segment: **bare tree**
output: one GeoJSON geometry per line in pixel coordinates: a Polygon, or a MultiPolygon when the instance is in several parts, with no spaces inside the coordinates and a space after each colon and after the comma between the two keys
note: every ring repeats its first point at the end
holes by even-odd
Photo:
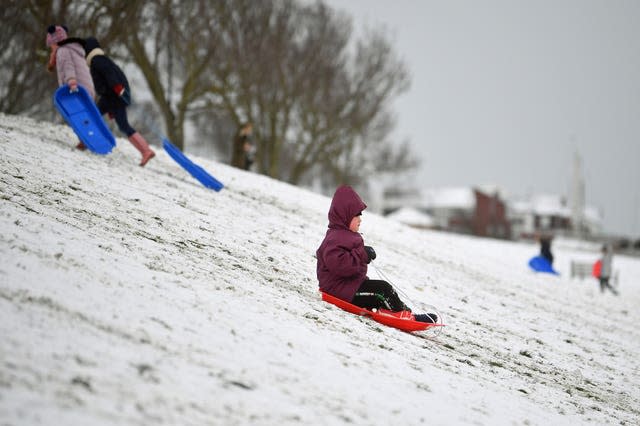
{"type": "Polygon", "coordinates": [[[128,23],[121,18],[137,7],[137,3],[126,0],[111,0],[107,1],[93,0],[76,1],[68,0],[20,0],[4,1],[1,11],[3,29],[0,33],[0,111],[12,114],[24,114],[39,118],[53,119],[58,116],[53,110],[51,97],[41,95],[45,93],[53,93],[57,85],[56,75],[48,75],[46,68],[49,53],[45,43],[47,27],[52,24],[64,25],[68,27],[70,36],[85,37],[89,35],[98,35],[104,43],[117,45],[121,44],[121,34],[128,23]]]}
{"type": "Polygon", "coordinates": [[[47,74],[45,65],[48,58],[48,54],[45,43],[47,17],[52,15],[51,4],[41,5],[35,1],[12,1],[3,5],[1,12],[3,29],[0,33],[0,111],[11,114],[27,114],[35,116],[42,116],[51,110],[52,103],[50,98],[45,102],[42,98],[42,93],[46,93],[56,86],[55,77],[49,79],[45,78],[47,74]]]}
{"type": "MultiPolygon", "coordinates": [[[[321,2],[306,6],[293,1],[218,1],[219,30],[223,34],[210,49],[216,55],[208,74],[208,109],[225,110],[227,117],[238,125],[246,120],[254,123],[254,134],[258,144],[257,161],[259,171],[273,177],[296,183],[302,182],[314,168],[324,170],[323,179],[329,183],[355,181],[362,178],[367,168],[362,165],[384,166],[398,170],[413,165],[408,159],[406,145],[397,150],[388,138],[394,122],[388,111],[390,101],[408,87],[408,76],[404,65],[395,56],[384,34],[374,32],[354,46],[354,54],[349,56],[351,24],[349,19],[337,15],[321,2]]],[[[231,141],[218,141],[220,145],[231,141]]]]}
{"type": "Polygon", "coordinates": [[[328,187],[341,182],[355,183],[378,171],[400,171],[413,166],[408,143],[398,144],[388,139],[395,122],[389,110],[391,101],[408,87],[409,78],[405,66],[396,56],[384,33],[374,31],[358,42],[353,42],[351,19],[336,13],[321,1],[311,3],[292,0],[194,0],[187,2],[176,0],[129,1],[125,0],[27,0],[10,2],[2,11],[4,31],[0,33],[1,63],[0,111],[12,113],[23,113],[38,117],[52,117],[51,99],[40,95],[55,90],[55,77],[42,78],[48,54],[44,44],[46,26],[52,23],[67,24],[75,36],[95,35],[121,64],[132,63],[139,69],[153,98],[153,105],[163,119],[167,136],[184,150],[185,128],[188,122],[198,123],[220,152],[228,153],[232,135],[243,122],[254,123],[253,137],[257,145],[256,164],[259,172],[294,183],[307,183],[317,175],[328,187]]]}
{"type": "Polygon", "coordinates": [[[204,106],[206,89],[201,76],[209,72],[213,57],[207,49],[211,45],[216,45],[219,35],[215,3],[203,0],[184,2],[176,0],[153,0],[145,2],[144,7],[133,16],[129,16],[128,20],[137,24],[129,28],[126,44],[132,59],[143,75],[164,122],[168,138],[181,149],[184,149],[184,131],[187,121],[204,106]]]}

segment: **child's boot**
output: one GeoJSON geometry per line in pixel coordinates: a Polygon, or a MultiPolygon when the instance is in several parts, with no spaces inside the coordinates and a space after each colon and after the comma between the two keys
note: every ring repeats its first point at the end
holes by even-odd
{"type": "Polygon", "coordinates": [[[414,317],[415,321],[427,323],[433,323],[433,324],[437,323],[437,315],[433,313],[430,313],[426,314],[415,314],[414,317]]]}
{"type": "Polygon", "coordinates": [[[80,140],[79,141],[75,148],[81,151],[83,151],[87,149],[86,145],[80,140]]]}
{"type": "Polygon", "coordinates": [[[140,133],[136,132],[130,136],[129,135],[129,140],[134,146],[142,155],[142,158],[140,164],[141,167],[146,165],[147,162],[155,156],[155,152],[152,150],[147,142],[140,133]]]}

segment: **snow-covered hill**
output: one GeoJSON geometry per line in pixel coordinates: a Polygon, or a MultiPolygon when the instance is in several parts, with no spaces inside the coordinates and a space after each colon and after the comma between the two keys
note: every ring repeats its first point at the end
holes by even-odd
{"type": "Polygon", "coordinates": [[[445,316],[447,325],[439,336],[404,333],[347,313],[321,301],[316,286],[314,253],[325,233],[329,198],[201,158],[193,158],[227,185],[219,194],[200,186],[162,151],[144,168],[137,167],[138,153],[122,138],[113,154],[104,157],[73,150],[76,140],[69,128],[0,114],[0,425],[97,425],[128,424],[206,425],[359,424],[365,425],[640,424],[640,330],[640,260],[619,256],[613,262],[620,274],[620,296],[601,295],[594,280],[569,280],[570,260],[595,261],[597,253],[556,243],[554,250],[562,277],[533,274],[525,264],[537,251],[537,246],[414,230],[365,211],[361,232],[378,253],[377,266],[413,300],[435,305],[445,316]]]}

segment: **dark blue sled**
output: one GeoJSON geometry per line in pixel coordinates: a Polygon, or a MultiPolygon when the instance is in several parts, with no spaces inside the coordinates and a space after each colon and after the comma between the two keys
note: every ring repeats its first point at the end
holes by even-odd
{"type": "Polygon", "coordinates": [[[560,274],[554,270],[552,266],[547,259],[541,256],[535,256],[529,260],[528,264],[534,271],[539,272],[548,273],[556,275],[560,274]]]}
{"type": "Polygon", "coordinates": [[[200,166],[194,163],[187,157],[176,147],[166,139],[163,139],[163,147],[168,154],[181,166],[187,171],[196,179],[206,187],[219,192],[224,187],[223,184],[212,176],[200,166]]]}
{"type": "Polygon", "coordinates": [[[99,154],[107,154],[111,152],[116,143],[113,135],[103,120],[94,102],[87,91],[82,87],[78,85],[78,91],[71,93],[68,86],[64,85],[57,89],[53,98],[54,104],[67,123],[71,126],[76,134],[85,145],[93,152],[99,154]]]}

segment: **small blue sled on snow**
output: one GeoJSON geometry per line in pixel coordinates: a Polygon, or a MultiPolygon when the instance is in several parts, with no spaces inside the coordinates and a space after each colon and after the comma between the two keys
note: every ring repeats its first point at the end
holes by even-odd
{"type": "Polygon", "coordinates": [[[72,128],[81,141],[93,152],[102,155],[110,153],[116,144],[114,136],[103,120],[93,100],[87,91],[83,87],[79,86],[77,92],[71,92],[67,84],[57,89],[53,98],[54,104],[64,119],[72,128]]]}
{"type": "Polygon", "coordinates": [[[166,139],[163,139],[163,147],[168,154],[181,166],[197,180],[206,187],[219,192],[224,187],[223,184],[212,176],[200,166],[194,163],[175,146],[166,139]]]}
{"type": "Polygon", "coordinates": [[[560,274],[555,270],[554,270],[552,266],[547,259],[541,256],[536,256],[531,258],[528,263],[531,269],[532,269],[536,272],[548,273],[556,275],[560,274]]]}

